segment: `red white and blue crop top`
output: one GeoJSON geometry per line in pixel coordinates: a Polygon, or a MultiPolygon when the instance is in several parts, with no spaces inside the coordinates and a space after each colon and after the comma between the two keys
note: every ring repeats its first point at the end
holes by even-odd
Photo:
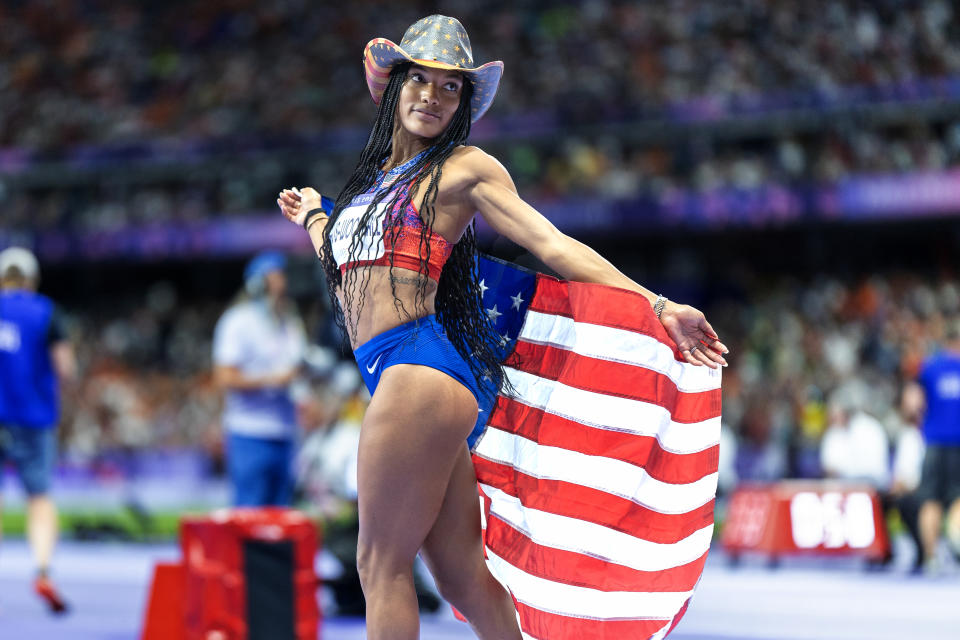
{"type": "Polygon", "coordinates": [[[331,227],[329,235],[334,260],[342,273],[353,267],[370,265],[389,266],[392,258],[393,266],[412,270],[422,274],[421,255],[421,244],[425,235],[430,248],[429,261],[427,265],[429,279],[439,280],[442,269],[453,249],[453,244],[435,232],[431,233],[426,229],[413,202],[402,208],[410,183],[404,184],[385,195],[370,218],[353,254],[350,251],[359,222],[377,193],[390,187],[395,179],[419,159],[419,155],[381,175],[369,191],[354,198],[348,206],[343,209],[331,227]],[[386,213],[389,206],[391,210],[389,218],[386,213]],[[400,225],[398,230],[393,230],[394,225],[400,225]]]}

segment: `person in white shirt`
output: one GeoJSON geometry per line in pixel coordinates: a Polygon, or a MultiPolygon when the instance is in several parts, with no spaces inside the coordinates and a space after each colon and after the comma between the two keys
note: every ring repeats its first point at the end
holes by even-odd
{"type": "Polygon", "coordinates": [[[853,401],[841,393],[832,397],[828,406],[830,423],[821,441],[820,454],[821,466],[825,476],[845,480],[866,482],[880,491],[887,491],[890,483],[890,444],[884,427],[878,420],[858,408],[853,401]]]}
{"type": "Polygon", "coordinates": [[[290,505],[293,492],[293,457],[297,432],[295,403],[291,395],[291,386],[299,372],[306,348],[306,337],[301,319],[286,297],[285,257],[280,252],[268,251],[256,255],[247,266],[244,275],[247,296],[224,312],[216,326],[213,345],[214,379],[225,394],[222,422],[225,433],[225,448],[229,478],[234,490],[234,505],[241,506],[290,505]]]}

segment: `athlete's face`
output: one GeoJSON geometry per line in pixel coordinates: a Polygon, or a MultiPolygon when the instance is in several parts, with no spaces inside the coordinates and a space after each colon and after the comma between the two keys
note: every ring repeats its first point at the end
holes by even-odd
{"type": "Polygon", "coordinates": [[[459,106],[464,83],[464,79],[461,72],[428,68],[415,65],[409,69],[401,91],[398,106],[398,116],[404,129],[417,136],[428,138],[434,138],[440,135],[450,123],[459,106]]]}

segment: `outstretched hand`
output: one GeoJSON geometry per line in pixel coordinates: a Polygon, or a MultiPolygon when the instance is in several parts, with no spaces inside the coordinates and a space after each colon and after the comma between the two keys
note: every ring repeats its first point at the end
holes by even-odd
{"type": "Polygon", "coordinates": [[[307,216],[310,212],[318,208],[323,208],[321,194],[311,187],[305,187],[301,189],[295,187],[282,190],[279,194],[277,202],[284,217],[300,226],[303,226],[307,216]]]}
{"type": "Polygon", "coordinates": [[[277,202],[284,217],[302,227],[309,209],[302,206],[302,192],[296,188],[285,189],[280,192],[277,202]]]}
{"type": "Polygon", "coordinates": [[[730,351],[721,342],[702,312],[692,306],[678,304],[668,300],[661,314],[661,321],[669,336],[673,339],[685,360],[692,365],[705,365],[711,368],[728,365],[723,355],[730,351]]]}

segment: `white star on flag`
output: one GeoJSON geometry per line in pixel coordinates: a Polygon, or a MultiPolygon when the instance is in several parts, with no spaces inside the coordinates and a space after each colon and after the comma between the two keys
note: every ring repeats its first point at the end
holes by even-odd
{"type": "Polygon", "coordinates": [[[505,346],[506,344],[510,342],[511,339],[508,332],[505,332],[505,333],[501,335],[501,346],[505,346]]]}
{"type": "Polygon", "coordinates": [[[524,301],[521,296],[522,292],[518,292],[517,296],[512,296],[510,297],[513,302],[511,306],[514,309],[519,310],[521,305],[524,301]]]}
{"type": "Polygon", "coordinates": [[[479,284],[481,292],[481,296],[485,295],[485,293],[488,289],[488,288],[485,284],[485,279],[482,279],[479,284]]]}
{"type": "Polygon", "coordinates": [[[497,305],[494,305],[491,309],[487,309],[486,312],[488,316],[492,321],[496,322],[497,318],[503,314],[497,310],[497,305]]]}

